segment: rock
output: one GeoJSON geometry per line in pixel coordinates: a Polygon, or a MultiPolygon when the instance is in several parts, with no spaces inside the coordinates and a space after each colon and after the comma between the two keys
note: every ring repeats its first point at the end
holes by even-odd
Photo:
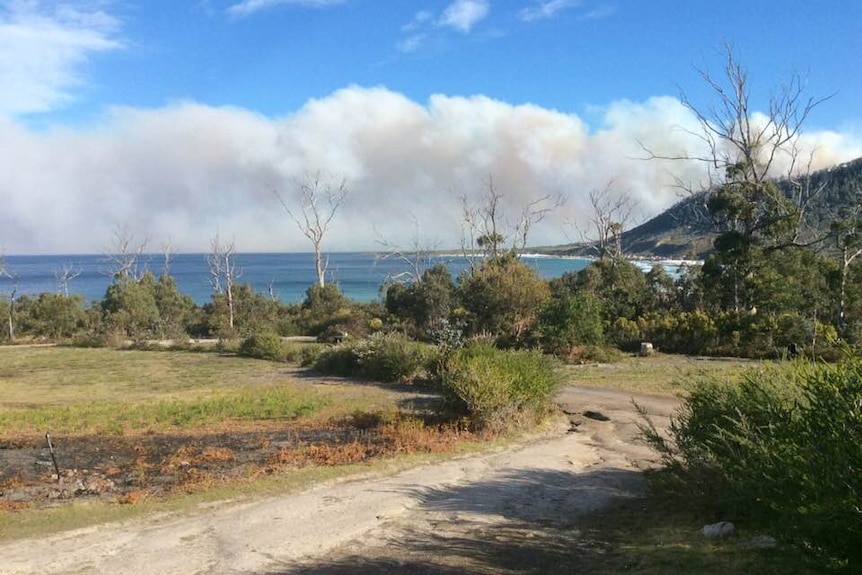
{"type": "Polygon", "coordinates": [[[640,356],[645,357],[654,355],[654,348],[652,343],[648,342],[642,342],[640,349],[640,356]]]}
{"type": "Polygon", "coordinates": [[[602,421],[608,421],[611,419],[602,413],[597,411],[588,411],[583,412],[583,416],[593,420],[602,421]]]}
{"type": "Polygon", "coordinates": [[[704,536],[710,539],[719,539],[728,537],[734,534],[735,530],[735,525],[731,522],[724,521],[707,525],[705,525],[702,529],[704,536]]]}

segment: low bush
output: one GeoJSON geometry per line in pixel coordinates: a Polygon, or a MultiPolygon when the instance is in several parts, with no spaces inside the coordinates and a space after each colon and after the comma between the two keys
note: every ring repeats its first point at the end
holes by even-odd
{"type": "Polygon", "coordinates": [[[424,371],[427,361],[426,347],[399,334],[376,334],[368,339],[349,342],[329,348],[319,353],[313,361],[314,369],[322,373],[343,376],[359,376],[384,382],[404,382],[412,380],[424,371]]]}
{"type": "Polygon", "coordinates": [[[425,347],[421,344],[411,341],[399,334],[381,334],[372,337],[356,346],[361,371],[366,377],[385,382],[400,382],[412,380],[422,372],[426,363],[425,347]]]}
{"type": "Polygon", "coordinates": [[[322,374],[347,377],[352,376],[359,376],[359,358],[352,344],[342,344],[327,348],[309,359],[312,361],[311,366],[314,370],[322,374]]]}
{"type": "Polygon", "coordinates": [[[647,440],[661,453],[667,465],[665,474],[659,474],[675,492],[683,493],[710,515],[709,520],[721,518],[745,522],[820,553],[827,563],[858,569],[862,564],[862,389],[862,360],[848,360],[836,365],[797,362],[749,372],[739,385],[707,381],[697,382],[671,426],[667,439],[649,425],[644,428],[647,440]]]}
{"type": "Polygon", "coordinates": [[[487,343],[476,342],[466,347],[453,350],[442,360],[439,372],[439,382],[444,395],[446,408],[451,414],[467,416],[476,429],[498,432],[535,421],[549,412],[553,404],[554,393],[561,381],[556,362],[551,358],[536,351],[503,351],[487,343]]]}
{"type": "Polygon", "coordinates": [[[254,333],[241,341],[238,351],[239,355],[260,359],[266,359],[276,361],[284,361],[286,357],[286,351],[281,337],[275,333],[271,332],[254,333]]]}

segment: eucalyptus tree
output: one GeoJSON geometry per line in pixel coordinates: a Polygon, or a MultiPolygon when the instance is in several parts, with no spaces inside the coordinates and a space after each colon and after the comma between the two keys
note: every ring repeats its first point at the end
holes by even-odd
{"type": "Polygon", "coordinates": [[[206,256],[210,277],[210,283],[214,292],[214,298],[225,298],[227,310],[227,327],[232,331],[235,325],[235,309],[234,300],[236,283],[242,272],[236,265],[236,249],[235,242],[223,242],[218,233],[210,240],[211,250],[206,256]]]}
{"type": "Polygon", "coordinates": [[[547,194],[525,202],[514,220],[508,219],[503,203],[505,197],[495,184],[493,177],[489,176],[484,185],[484,189],[478,200],[474,201],[466,195],[462,196],[461,251],[469,266],[472,274],[480,268],[480,263],[483,258],[497,258],[511,251],[516,257],[527,247],[529,235],[535,225],[564,204],[566,200],[565,196],[547,194]]]}
{"type": "Polygon", "coordinates": [[[709,180],[706,204],[719,233],[714,244],[714,251],[704,264],[704,277],[717,289],[730,295],[724,306],[739,313],[757,308],[752,283],[773,250],[810,245],[821,238],[805,237],[802,233],[805,209],[820,189],[808,186],[811,158],[803,154],[800,144],[801,129],[815,107],[826,99],[805,97],[805,81],[796,73],[769,96],[762,113],[755,111],[747,70],[737,61],[730,47],[725,47],[724,75],[716,77],[706,70],[699,71],[702,78],[711,91],[715,102],[706,107],[697,105],[683,94],[682,102],[696,120],[697,129],[690,132],[702,145],[703,153],[670,157],[650,153],[653,158],[697,161],[707,167],[709,180]],[[780,177],[787,179],[788,191],[777,184],[780,177]]]}
{"type": "Polygon", "coordinates": [[[299,186],[299,208],[292,207],[277,189],[273,191],[282,206],[293,220],[302,234],[311,241],[315,256],[315,265],[317,277],[317,285],[321,288],[325,287],[325,278],[327,265],[323,258],[322,247],[323,241],[338,210],[344,201],[348,193],[347,179],[330,177],[323,178],[319,172],[312,176],[307,175],[305,179],[299,186]]]}
{"type": "Polygon", "coordinates": [[[3,298],[6,299],[6,318],[7,336],[10,341],[15,341],[15,305],[19,279],[17,275],[12,273],[7,266],[5,254],[0,250],[0,278],[6,278],[12,281],[12,285],[11,290],[8,296],[3,298]]]}

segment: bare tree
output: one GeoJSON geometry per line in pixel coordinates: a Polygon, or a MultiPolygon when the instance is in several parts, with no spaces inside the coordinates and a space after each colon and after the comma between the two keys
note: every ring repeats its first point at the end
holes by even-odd
{"type": "Polygon", "coordinates": [[[716,77],[706,70],[699,70],[701,77],[717,98],[715,104],[706,108],[697,106],[683,93],[680,101],[695,117],[699,129],[687,132],[704,145],[704,154],[670,156],[654,153],[642,144],[650,159],[697,161],[707,166],[709,209],[721,231],[734,231],[750,237],[769,238],[776,245],[799,244],[799,231],[805,206],[818,192],[805,185],[810,168],[810,156],[807,166],[802,166],[799,140],[802,127],[814,108],[830,97],[816,99],[805,96],[805,81],[799,74],[795,74],[769,97],[765,114],[755,114],[752,109],[750,85],[747,72],[736,59],[731,48],[724,46],[725,64],[723,77],[716,77]],[[782,175],[787,177],[794,191],[789,197],[773,182],[782,175]],[[783,160],[787,166],[783,173],[775,173],[779,160],[783,160]]]}
{"type": "Polygon", "coordinates": [[[113,231],[112,244],[104,255],[111,267],[111,276],[120,283],[139,281],[146,269],[146,263],[142,264],[141,259],[145,251],[148,242],[147,238],[138,242],[129,228],[124,225],[117,225],[113,231]]]}
{"type": "Polygon", "coordinates": [[[831,227],[831,231],[835,240],[835,246],[841,256],[841,274],[839,292],[838,328],[842,332],[846,327],[846,289],[851,265],[862,253],[862,203],[858,203],[847,217],[834,221],[831,227]]]}
{"type": "Polygon", "coordinates": [[[752,104],[748,74],[736,59],[730,47],[725,46],[724,77],[716,77],[702,69],[700,75],[713,94],[715,103],[707,108],[697,106],[683,94],[682,101],[697,121],[698,129],[688,132],[703,144],[704,153],[698,155],[666,156],[650,154],[651,158],[697,161],[707,166],[710,185],[705,195],[706,204],[718,235],[714,243],[714,251],[706,261],[702,272],[710,288],[727,308],[739,313],[756,308],[763,295],[757,288],[758,273],[769,260],[766,256],[769,251],[812,244],[825,238],[803,239],[804,210],[818,190],[810,187],[810,157],[807,165],[802,164],[800,141],[802,127],[815,107],[828,98],[817,99],[804,96],[806,82],[796,73],[768,98],[765,113],[756,114],[752,104]],[[793,189],[789,194],[778,183],[779,176],[786,176],[793,189]],[[783,174],[778,168],[783,164],[783,174]]]}
{"type": "Polygon", "coordinates": [[[511,238],[510,251],[517,254],[526,248],[529,234],[535,224],[539,223],[551,212],[565,203],[565,197],[547,195],[531,201],[524,205],[515,223],[507,223],[501,202],[505,196],[496,188],[492,175],[488,177],[478,203],[474,204],[466,195],[462,196],[462,231],[461,246],[462,252],[472,271],[476,270],[479,257],[496,257],[502,255],[508,237],[502,232],[508,228],[511,238]]]}
{"type": "Polygon", "coordinates": [[[577,222],[571,221],[570,225],[578,231],[582,241],[588,243],[600,259],[610,258],[615,259],[623,257],[624,253],[622,242],[622,237],[628,226],[637,203],[630,195],[614,191],[614,181],[610,180],[603,189],[594,189],[589,192],[591,211],[589,218],[589,230],[582,229],[577,222]]]}
{"type": "Polygon", "coordinates": [[[8,340],[15,341],[15,306],[20,276],[11,272],[7,266],[5,255],[3,252],[0,252],[0,277],[5,277],[12,280],[12,288],[8,297],[8,302],[6,322],[8,340]]]}
{"type": "Polygon", "coordinates": [[[406,248],[395,244],[384,238],[375,227],[375,232],[378,237],[376,241],[383,249],[377,257],[378,262],[393,259],[399,260],[406,267],[405,271],[386,278],[386,283],[398,283],[403,282],[420,284],[424,273],[429,267],[433,251],[437,245],[429,246],[422,242],[419,222],[415,215],[411,215],[414,225],[415,233],[410,245],[406,248]]]}
{"type": "Polygon", "coordinates": [[[517,224],[514,226],[512,248],[516,253],[526,249],[529,233],[535,225],[544,220],[547,215],[563,206],[567,199],[561,195],[553,196],[549,194],[529,202],[522,208],[517,224]]]}
{"type": "Polygon", "coordinates": [[[348,192],[346,180],[329,177],[324,182],[319,172],[313,176],[307,176],[300,186],[300,195],[299,210],[292,209],[280,193],[274,189],[274,193],[282,206],[294,221],[299,229],[312,243],[315,255],[315,262],[318,284],[321,288],[325,286],[325,276],[327,266],[323,259],[322,250],[322,242],[336,213],[344,200],[348,192]]]}
{"type": "Polygon", "coordinates": [[[216,294],[225,294],[228,310],[228,323],[230,328],[234,327],[235,314],[234,299],[234,288],[236,281],[243,273],[236,268],[235,255],[236,251],[235,242],[222,242],[218,233],[211,239],[210,244],[211,248],[210,253],[206,255],[210,276],[210,282],[216,294]]]}
{"type": "Polygon", "coordinates": [[[58,284],[58,293],[59,293],[67,297],[70,295],[69,286],[70,282],[82,274],[82,270],[70,263],[66,263],[59,269],[55,270],[54,277],[58,284]]]}
{"type": "Polygon", "coordinates": [[[172,262],[174,254],[176,256],[176,250],[172,243],[171,239],[169,237],[167,240],[163,241],[161,246],[162,248],[163,260],[164,264],[163,271],[163,275],[167,277],[170,275],[170,266],[172,262]]]}

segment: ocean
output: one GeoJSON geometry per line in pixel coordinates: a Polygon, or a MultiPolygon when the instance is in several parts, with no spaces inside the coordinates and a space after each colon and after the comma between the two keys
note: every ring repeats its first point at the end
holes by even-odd
{"type": "MultiPolygon", "coordinates": [[[[9,255],[5,257],[7,269],[16,279],[0,277],[0,294],[9,295],[17,282],[17,294],[63,293],[58,277],[66,270],[78,275],[68,281],[68,293],[81,295],[88,301],[101,300],[111,280],[111,265],[105,255],[54,255],[20,256],[9,255]]],[[[306,290],[317,280],[313,253],[267,253],[263,254],[236,254],[235,259],[240,283],[248,283],[258,292],[269,293],[270,285],[275,295],[284,303],[298,303],[304,299],[306,290]]],[[[383,299],[380,288],[388,280],[408,270],[406,264],[394,257],[383,258],[381,253],[328,253],[327,281],[338,284],[345,295],[354,301],[369,302],[383,299]]],[[[171,257],[169,272],[176,280],[180,290],[200,304],[209,302],[212,292],[205,254],[176,254],[171,257]]],[[[565,272],[582,270],[590,261],[585,259],[524,255],[521,260],[534,268],[545,279],[561,276],[565,272]]],[[[467,266],[461,254],[431,256],[431,264],[444,263],[456,277],[467,266]]],[[[159,275],[164,271],[164,256],[155,254],[141,256],[139,266],[159,275]]]]}

